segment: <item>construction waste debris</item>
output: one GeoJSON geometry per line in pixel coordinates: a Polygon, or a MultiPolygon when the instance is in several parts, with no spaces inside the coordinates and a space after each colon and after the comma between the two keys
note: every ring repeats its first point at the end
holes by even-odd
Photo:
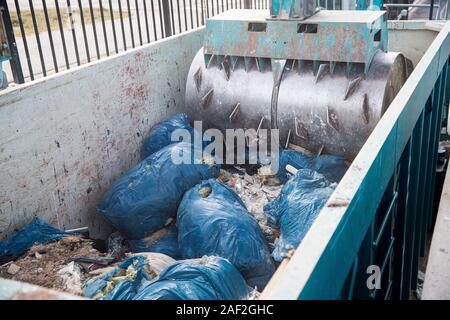
{"type": "Polygon", "coordinates": [[[94,246],[94,241],[77,236],[66,236],[59,240],[44,244],[35,244],[19,257],[0,266],[0,277],[29,283],[76,294],[82,294],[82,285],[84,281],[91,277],[90,272],[104,266],[95,263],[79,262],[74,261],[79,257],[103,257],[107,255],[98,251],[94,246]]]}
{"type": "Polygon", "coordinates": [[[239,270],[249,285],[262,290],[270,279],[275,270],[264,235],[256,219],[247,210],[241,199],[231,188],[213,179],[208,179],[186,192],[178,209],[177,222],[179,233],[179,243],[182,257],[186,259],[196,258],[204,256],[219,256],[227,259],[239,270]]]}
{"type": "Polygon", "coordinates": [[[234,190],[239,196],[247,209],[255,218],[258,222],[261,229],[270,247],[273,247],[274,243],[279,236],[279,229],[269,224],[267,218],[264,213],[264,206],[270,202],[275,200],[279,195],[283,186],[280,180],[271,173],[269,167],[262,167],[257,170],[257,174],[249,175],[243,167],[236,166],[231,168],[225,169],[221,169],[221,173],[217,180],[226,184],[234,190]]]}
{"type": "Polygon", "coordinates": [[[291,249],[295,249],[299,244],[315,220],[320,211],[336,187],[336,183],[332,183],[326,179],[323,175],[315,171],[307,169],[300,169],[283,187],[280,195],[275,201],[271,202],[264,206],[264,212],[269,221],[272,225],[279,226],[281,231],[279,240],[275,243],[275,247],[272,254],[275,261],[281,262],[287,255],[291,249]]]}
{"type": "Polygon", "coordinates": [[[136,253],[145,252],[152,252],[161,253],[167,255],[176,260],[181,259],[181,255],[178,243],[178,232],[176,227],[173,222],[172,224],[157,231],[145,238],[138,240],[128,240],[128,242],[132,252],[136,253]]]}
{"type": "Polygon", "coordinates": [[[151,283],[147,286],[142,288],[135,296],[133,300],[242,300],[248,298],[251,294],[252,290],[246,283],[244,279],[237,269],[226,259],[218,257],[204,257],[199,259],[185,260],[178,261],[174,263],[166,269],[151,283]]]}
{"type": "Polygon", "coordinates": [[[37,243],[44,244],[51,241],[58,240],[66,236],[65,232],[56,228],[39,218],[35,218],[27,225],[13,236],[0,242],[0,264],[3,261],[12,260],[19,256],[25,251],[35,244],[37,243]]]}
{"type": "Polygon", "coordinates": [[[186,129],[193,134],[185,115],[178,114],[154,126],[144,143],[142,153],[145,158],[114,182],[97,207],[98,213],[107,219],[116,230],[106,240],[90,239],[88,235],[75,234],[56,228],[40,219],[35,219],[15,235],[0,242],[0,277],[22,281],[95,299],[109,300],[186,299],[257,299],[283,258],[298,246],[347,169],[347,163],[341,158],[329,155],[312,156],[292,150],[280,150],[280,170],[273,173],[270,165],[219,165],[211,158],[194,159],[195,147],[187,142],[172,143],[170,137],[176,129],[186,129]],[[189,155],[191,162],[187,164],[174,164],[172,155],[189,155]]]}
{"type": "Polygon", "coordinates": [[[195,148],[192,144],[183,142],[172,144],[165,147],[146,158],[115,181],[106,194],[102,201],[98,206],[98,211],[118,230],[129,239],[141,239],[164,227],[175,217],[179,203],[185,192],[203,180],[215,177],[219,174],[219,166],[214,163],[213,159],[193,159],[196,153],[195,148]],[[176,155],[182,159],[187,156],[192,161],[177,163],[172,155],[176,155]]]}
{"type": "Polygon", "coordinates": [[[83,295],[92,299],[111,300],[132,300],[139,290],[146,287],[149,283],[165,269],[176,261],[171,258],[162,254],[154,253],[150,253],[146,255],[131,256],[121,263],[116,267],[88,280],[85,284],[83,290],[83,295]]]}

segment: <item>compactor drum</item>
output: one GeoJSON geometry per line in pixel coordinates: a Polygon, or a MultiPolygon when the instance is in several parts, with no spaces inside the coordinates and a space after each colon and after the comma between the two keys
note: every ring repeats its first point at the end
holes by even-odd
{"type": "Polygon", "coordinates": [[[385,11],[320,11],[315,9],[314,0],[272,0],[270,12],[266,10],[230,10],[211,18],[207,22],[204,46],[197,54],[191,65],[186,86],[186,112],[191,120],[203,120],[203,129],[213,128],[222,129],[279,129],[281,146],[295,144],[313,152],[329,153],[343,156],[350,160],[354,158],[406,80],[408,71],[406,60],[401,53],[387,52],[387,25],[385,11]]]}

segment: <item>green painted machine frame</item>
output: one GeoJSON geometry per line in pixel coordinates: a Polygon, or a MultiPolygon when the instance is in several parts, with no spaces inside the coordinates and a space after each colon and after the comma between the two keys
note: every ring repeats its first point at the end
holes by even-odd
{"type": "Polygon", "coordinates": [[[235,9],[224,12],[207,20],[204,44],[204,50],[206,65],[213,56],[223,59],[229,55],[234,62],[239,57],[250,58],[248,57],[261,58],[305,60],[318,62],[323,61],[330,61],[333,66],[336,62],[357,63],[364,63],[366,72],[374,56],[378,50],[387,51],[387,24],[385,11],[362,11],[355,17],[352,11],[321,11],[303,20],[291,19],[271,19],[265,10],[244,10],[235,9]]]}
{"type": "Polygon", "coordinates": [[[438,144],[443,121],[449,101],[450,83],[447,78],[450,50],[450,22],[448,22],[436,37],[371,135],[291,259],[287,261],[279,277],[274,277],[271,289],[263,297],[272,299],[409,299],[411,290],[416,290],[419,258],[424,252],[428,231],[432,224],[434,191],[438,144]],[[379,289],[368,289],[367,280],[371,274],[370,266],[377,266],[381,272],[379,289]]]}

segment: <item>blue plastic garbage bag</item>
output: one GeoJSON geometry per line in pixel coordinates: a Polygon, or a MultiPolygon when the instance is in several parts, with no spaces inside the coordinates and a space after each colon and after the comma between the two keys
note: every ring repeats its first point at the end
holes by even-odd
{"type": "Polygon", "coordinates": [[[241,274],[238,271],[228,260],[217,257],[204,257],[200,259],[185,260],[176,262],[163,271],[154,281],[139,291],[134,298],[134,300],[240,300],[245,299],[249,296],[251,289],[247,285],[241,274]]]}
{"type": "Polygon", "coordinates": [[[292,150],[282,149],[279,154],[279,170],[277,176],[282,182],[286,182],[288,179],[288,174],[285,168],[288,164],[297,169],[308,169],[316,171],[324,175],[325,178],[333,182],[339,182],[342,178],[348,168],[344,157],[326,154],[318,156],[311,156],[292,150]]]}
{"type": "Polygon", "coordinates": [[[171,140],[171,136],[174,131],[178,129],[184,129],[188,130],[192,135],[193,129],[189,124],[188,120],[187,115],[182,113],[178,113],[160,122],[153,126],[149,133],[144,140],[141,150],[141,159],[144,159],[151,155],[157,151],[171,144],[176,143],[171,140]]]}
{"type": "Polygon", "coordinates": [[[13,259],[31,247],[35,244],[44,244],[49,242],[56,241],[67,235],[64,231],[53,226],[38,218],[34,218],[30,223],[13,236],[0,242],[0,260],[6,260],[13,259]]]}
{"type": "Polygon", "coordinates": [[[141,288],[147,285],[161,272],[170,265],[175,262],[170,258],[163,255],[150,258],[139,255],[130,257],[121,263],[117,268],[88,280],[83,284],[83,295],[92,299],[105,300],[131,300],[141,288]]]}
{"type": "Polygon", "coordinates": [[[151,234],[165,226],[169,218],[175,216],[180,202],[184,193],[202,180],[218,176],[220,169],[210,158],[194,159],[195,151],[191,144],[183,142],[167,146],[146,158],[119,178],[110,188],[97,208],[100,213],[107,219],[124,235],[129,239],[141,239],[151,234]],[[173,155],[180,156],[187,155],[187,163],[177,163],[173,161],[173,155]]]}
{"type": "Polygon", "coordinates": [[[265,238],[256,219],[249,213],[239,196],[228,187],[214,180],[205,181],[186,192],[178,209],[177,220],[179,245],[183,258],[198,258],[205,255],[222,257],[228,259],[241,273],[249,285],[262,290],[270,279],[274,271],[274,267],[265,238]]]}
{"type": "Polygon", "coordinates": [[[280,236],[279,241],[275,243],[275,248],[272,255],[277,262],[283,259],[282,255],[290,249],[298,246],[309,229],[337,185],[328,181],[323,175],[312,170],[304,169],[300,169],[293,178],[284,185],[278,198],[264,206],[264,214],[268,217],[268,222],[280,228],[280,236]]]}
{"type": "Polygon", "coordinates": [[[151,235],[145,238],[138,240],[129,240],[130,245],[132,252],[138,253],[141,252],[157,252],[165,254],[171,257],[176,260],[181,259],[181,254],[179,249],[178,240],[178,233],[176,227],[172,225],[157,231],[151,235]]]}

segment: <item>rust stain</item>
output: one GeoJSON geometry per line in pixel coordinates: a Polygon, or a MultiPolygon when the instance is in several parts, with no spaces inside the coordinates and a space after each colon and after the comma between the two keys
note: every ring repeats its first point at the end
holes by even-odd
{"type": "Polygon", "coordinates": [[[327,202],[326,206],[329,207],[345,207],[349,205],[350,201],[346,199],[335,199],[327,202]]]}
{"type": "Polygon", "coordinates": [[[136,52],[135,56],[135,60],[138,62],[142,60],[143,56],[142,52],[138,51],[139,52],[136,52]]]}
{"type": "Polygon", "coordinates": [[[61,300],[63,299],[56,294],[47,290],[43,289],[39,289],[39,290],[28,292],[19,292],[13,296],[12,300],[61,300]]]}
{"type": "Polygon", "coordinates": [[[126,96],[134,99],[138,99],[142,100],[146,97],[146,93],[144,85],[140,85],[138,86],[130,86],[125,88],[125,94],[126,96]]]}

